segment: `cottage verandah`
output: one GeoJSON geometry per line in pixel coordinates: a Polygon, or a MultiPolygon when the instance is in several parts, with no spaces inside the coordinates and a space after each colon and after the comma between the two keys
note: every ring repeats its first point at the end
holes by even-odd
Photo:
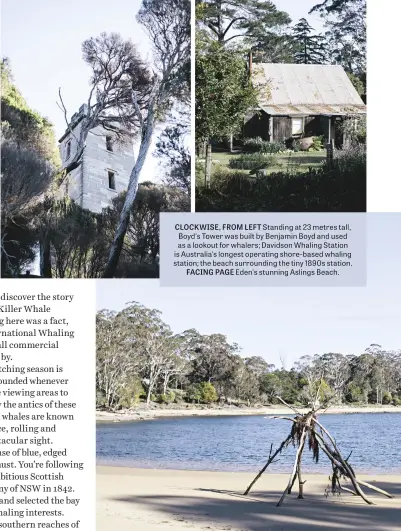
{"type": "Polygon", "coordinates": [[[250,73],[252,81],[258,92],[258,107],[249,111],[244,120],[243,134],[244,138],[260,137],[268,141],[288,141],[302,137],[323,136],[328,144],[333,140],[336,147],[341,147],[348,142],[341,123],[346,119],[366,115],[366,106],[342,67],[338,65],[323,65],[254,63],[250,62],[250,73]]]}

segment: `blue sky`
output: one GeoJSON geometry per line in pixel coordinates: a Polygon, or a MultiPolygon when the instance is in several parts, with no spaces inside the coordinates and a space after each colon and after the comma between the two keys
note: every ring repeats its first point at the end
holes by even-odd
{"type": "MultiPolygon", "coordinates": [[[[50,119],[54,124],[58,138],[62,135],[65,129],[64,118],[56,103],[60,86],[70,117],[87,99],[90,70],[85,65],[81,56],[81,44],[87,38],[98,35],[102,32],[118,32],[125,38],[133,41],[145,57],[151,58],[151,47],[147,36],[140,25],[136,23],[135,16],[141,4],[141,0],[69,0],[65,2],[58,0],[2,0],[2,55],[10,58],[16,84],[31,107],[50,119]]],[[[317,0],[276,0],[277,7],[288,12],[295,22],[304,17],[317,0]]],[[[321,23],[319,17],[315,14],[310,21],[312,25],[321,23]]]]}
{"type": "MultiPolygon", "coordinates": [[[[151,58],[151,47],[147,36],[140,25],[136,23],[135,16],[141,4],[139,0],[34,0],[2,0],[2,55],[10,59],[15,82],[30,106],[41,114],[49,118],[55,127],[59,139],[65,130],[64,117],[57,104],[59,86],[61,87],[64,101],[70,118],[88,98],[90,70],[82,61],[81,44],[86,39],[104,32],[117,32],[136,43],[144,58],[151,58]]],[[[158,162],[150,158],[142,175],[142,180],[149,180],[157,169],[158,162]]]]}
{"type": "Polygon", "coordinates": [[[316,4],[321,3],[317,0],[275,0],[274,2],[278,9],[287,12],[291,16],[293,23],[297,23],[301,18],[306,18],[311,26],[318,32],[322,32],[323,26],[322,20],[317,13],[310,15],[308,13],[316,4]]]}
{"type": "Polygon", "coordinates": [[[176,333],[192,327],[205,334],[220,332],[226,334],[230,342],[236,342],[242,346],[244,356],[259,355],[279,366],[281,356],[285,357],[287,369],[302,355],[328,352],[361,353],[372,343],[377,343],[388,349],[401,349],[400,323],[401,319],[401,285],[400,274],[401,252],[399,241],[401,230],[401,214],[370,214],[368,228],[368,288],[325,288],[304,289],[262,288],[258,289],[238,288],[159,288],[158,281],[146,280],[129,280],[99,281],[97,285],[97,308],[122,309],[126,303],[133,300],[162,311],[164,319],[176,333]]]}

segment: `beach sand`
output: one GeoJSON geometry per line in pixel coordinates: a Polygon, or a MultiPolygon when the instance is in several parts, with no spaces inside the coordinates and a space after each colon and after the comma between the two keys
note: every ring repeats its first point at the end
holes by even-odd
{"type": "MultiPolygon", "coordinates": [[[[276,406],[253,408],[222,407],[218,408],[187,408],[183,409],[165,408],[149,408],[151,409],[142,408],[136,411],[111,412],[103,411],[96,411],[96,420],[99,422],[113,422],[145,420],[150,420],[159,418],[204,416],[239,416],[262,415],[272,416],[273,415],[286,415],[290,412],[289,408],[276,406]]],[[[397,407],[393,406],[368,406],[364,407],[352,406],[333,406],[326,410],[323,414],[340,414],[373,413],[401,413],[401,406],[397,407]]],[[[309,410],[300,407],[298,412],[307,413],[309,410]]]]}
{"type": "Polygon", "coordinates": [[[288,482],[288,474],[264,474],[247,497],[241,495],[255,475],[248,473],[204,472],[165,470],[153,470],[102,466],[97,468],[97,531],[270,531],[358,530],[371,531],[399,531],[401,527],[401,477],[393,475],[360,476],[360,478],[385,489],[397,497],[393,499],[385,498],[365,489],[375,506],[369,506],[346,492],[339,497],[325,497],[325,490],[328,484],[328,475],[305,475],[305,500],[297,500],[297,488],[287,497],[283,505],[277,509],[276,504],[288,482]]]}

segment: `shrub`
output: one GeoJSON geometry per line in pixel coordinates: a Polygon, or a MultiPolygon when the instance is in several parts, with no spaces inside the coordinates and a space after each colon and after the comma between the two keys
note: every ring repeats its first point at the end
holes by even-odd
{"type": "Polygon", "coordinates": [[[335,170],[340,173],[347,173],[358,172],[361,167],[366,167],[366,146],[362,144],[357,144],[345,150],[336,151],[334,157],[335,170]]]}
{"type": "Polygon", "coordinates": [[[292,142],[291,148],[294,152],[298,152],[302,150],[302,148],[300,140],[297,139],[292,142]]]}
{"type": "Polygon", "coordinates": [[[107,406],[107,404],[106,397],[103,391],[97,390],[96,391],[96,408],[102,408],[107,406]]]}
{"type": "Polygon", "coordinates": [[[367,124],[366,115],[362,115],[358,116],[352,116],[342,122],[341,127],[341,131],[346,134],[352,145],[359,144],[366,144],[367,132],[367,124]]]}
{"type": "Polygon", "coordinates": [[[384,392],[382,398],[382,404],[385,405],[391,404],[393,400],[392,396],[390,392],[384,392]]]}
{"type": "Polygon", "coordinates": [[[201,403],[209,403],[216,402],[218,398],[218,395],[212,383],[208,382],[200,382],[202,383],[193,384],[187,388],[187,399],[201,403]]]}
{"type": "Polygon", "coordinates": [[[400,398],[396,396],[394,397],[393,398],[393,402],[392,402],[394,406],[401,406],[401,398],[400,398]]]}
{"type": "Polygon", "coordinates": [[[162,394],[158,395],[157,400],[159,403],[164,404],[168,404],[175,401],[175,393],[172,391],[168,391],[164,394],[162,394]]]}
{"type": "Polygon", "coordinates": [[[286,150],[285,142],[271,142],[264,140],[260,137],[256,137],[254,138],[248,138],[243,140],[243,146],[245,151],[257,152],[262,153],[275,154],[280,152],[286,150]]]}
{"type": "Polygon", "coordinates": [[[228,166],[232,169],[254,170],[266,168],[272,165],[275,157],[261,153],[254,153],[252,154],[246,154],[235,157],[230,159],[228,166]]]}
{"type": "Polygon", "coordinates": [[[347,386],[347,390],[346,397],[347,401],[357,403],[361,403],[365,402],[365,394],[363,390],[363,389],[353,382],[352,382],[347,386]]]}
{"type": "Polygon", "coordinates": [[[192,384],[187,388],[186,395],[187,400],[192,401],[199,403],[202,397],[202,395],[201,390],[199,384],[192,384]]]}
{"type": "Polygon", "coordinates": [[[323,140],[324,142],[324,137],[322,136],[315,136],[317,137],[313,137],[313,141],[312,145],[309,149],[308,151],[312,152],[321,151],[324,149],[323,140]]]}
{"type": "Polygon", "coordinates": [[[133,381],[119,390],[119,398],[118,407],[130,409],[129,408],[133,407],[139,403],[140,396],[144,394],[144,390],[142,386],[141,382],[139,378],[134,378],[133,381]]]}
{"type": "Polygon", "coordinates": [[[325,164],[315,169],[311,168],[304,172],[293,174],[283,171],[272,173],[262,178],[257,178],[226,168],[216,168],[213,173],[210,188],[204,188],[199,182],[196,191],[196,210],[203,212],[366,212],[366,152],[361,147],[345,153],[336,152],[334,168],[330,168],[325,164]]]}
{"type": "Polygon", "coordinates": [[[202,382],[198,385],[200,386],[201,396],[201,400],[202,402],[209,403],[216,402],[218,398],[218,395],[212,383],[208,382],[202,382]]]}

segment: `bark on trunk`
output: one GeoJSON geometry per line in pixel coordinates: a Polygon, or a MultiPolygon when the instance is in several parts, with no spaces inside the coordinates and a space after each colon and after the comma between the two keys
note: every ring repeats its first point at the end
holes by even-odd
{"type": "Polygon", "coordinates": [[[210,142],[209,144],[208,142],[206,151],[205,170],[205,187],[208,188],[210,187],[211,178],[212,166],[212,146],[210,142]]]}
{"type": "Polygon", "coordinates": [[[153,386],[149,386],[146,399],[146,404],[148,407],[150,403],[151,393],[152,395],[153,386]]]}
{"type": "Polygon", "coordinates": [[[154,128],[153,117],[149,116],[145,131],[142,140],[137,160],[131,173],[127,192],[124,204],[120,216],[113,242],[111,246],[107,265],[102,278],[113,278],[116,272],[129,222],[131,210],[136,197],[139,178],[150,147],[152,137],[154,128]]]}
{"type": "Polygon", "coordinates": [[[44,278],[52,278],[51,262],[50,255],[50,242],[48,236],[46,234],[40,243],[40,276],[44,278]]]}

